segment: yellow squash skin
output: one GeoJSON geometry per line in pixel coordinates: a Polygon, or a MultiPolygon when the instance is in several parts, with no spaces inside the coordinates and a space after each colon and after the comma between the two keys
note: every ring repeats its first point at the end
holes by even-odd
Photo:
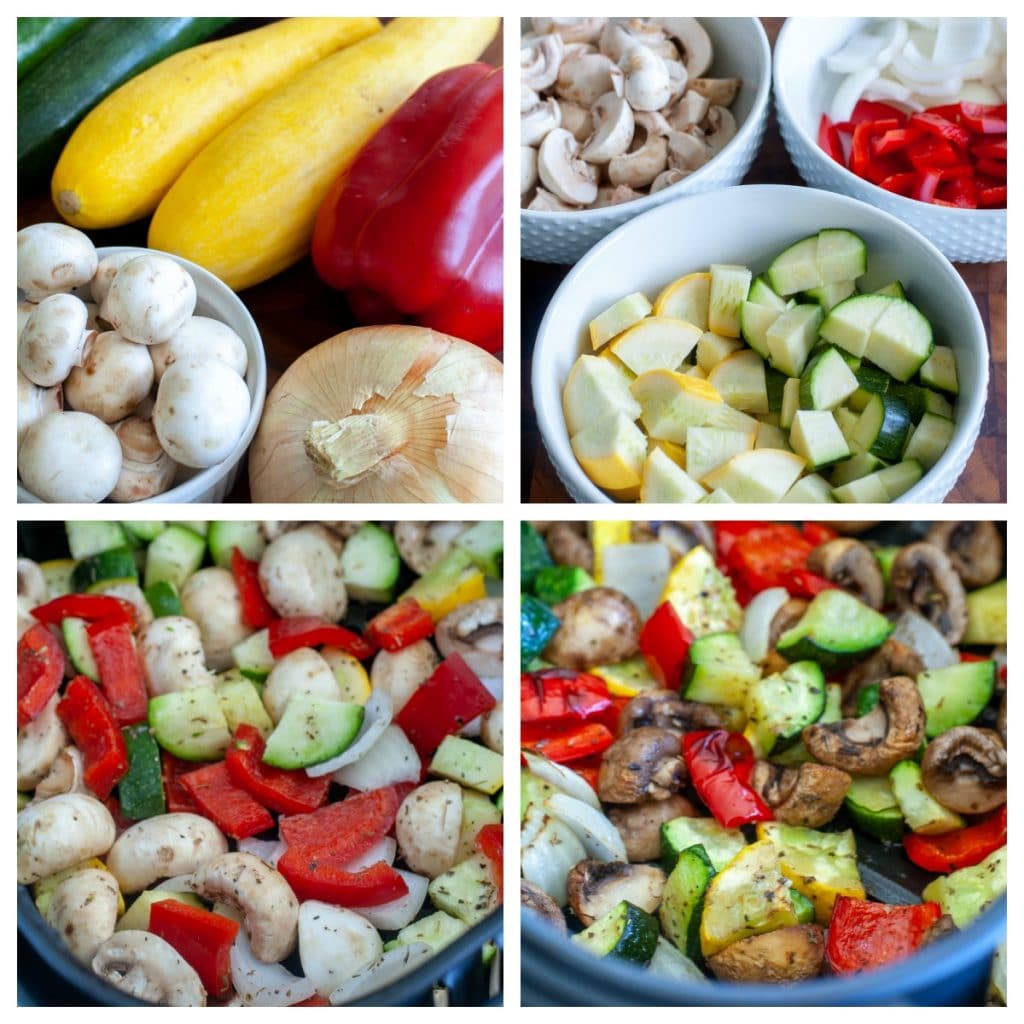
{"type": "Polygon", "coordinates": [[[51,179],[54,204],[67,221],[79,228],[106,228],[121,225],[151,214],[182,171],[204,147],[249,108],[319,60],[380,30],[380,22],[375,17],[286,19],[248,32],[198,46],[170,57],[125,83],[90,112],[68,140],[51,179]]]}
{"type": "Polygon", "coordinates": [[[261,282],[292,265],[308,251],[318,207],[336,177],[352,163],[359,151],[399,106],[428,78],[447,68],[474,60],[498,31],[498,18],[400,18],[388,24],[382,31],[314,65],[245,113],[206,147],[184,171],[161,202],[150,224],[148,246],[192,259],[238,290],[261,282]]]}

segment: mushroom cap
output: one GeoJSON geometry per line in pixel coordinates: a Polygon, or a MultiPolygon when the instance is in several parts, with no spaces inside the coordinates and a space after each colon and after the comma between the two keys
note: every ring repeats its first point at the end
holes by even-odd
{"type": "Polygon", "coordinates": [[[109,323],[126,339],[140,344],[153,345],[169,341],[194,313],[197,298],[195,283],[187,270],[171,257],[155,252],[147,252],[124,263],[115,274],[101,307],[100,316],[109,323]]]}
{"type": "Polygon", "coordinates": [[[122,451],[122,466],[117,484],[109,497],[113,502],[133,502],[147,499],[168,490],[172,485],[177,468],[176,463],[163,451],[151,421],[132,415],[114,426],[122,451]]]}
{"type": "Polygon", "coordinates": [[[808,763],[795,767],[775,765],[765,761],[757,761],[751,776],[751,786],[772,809],[775,819],[785,824],[814,828],[818,828],[832,820],[840,809],[852,779],[845,771],[828,765],[808,763]]]}
{"type": "Polygon", "coordinates": [[[553,85],[556,81],[564,53],[564,42],[558,34],[549,33],[520,41],[520,77],[523,84],[539,92],[553,85]]]}
{"type": "Polygon", "coordinates": [[[922,780],[928,792],[946,808],[963,814],[980,814],[993,810],[1007,801],[1007,752],[997,732],[972,726],[958,726],[944,732],[929,743],[921,762],[922,780]]]}
{"type": "Polygon", "coordinates": [[[586,524],[575,522],[554,522],[543,531],[548,548],[556,564],[561,565],[576,566],[592,573],[594,569],[594,552],[592,543],[586,533],[586,524]]]}
{"type": "Polygon", "coordinates": [[[207,666],[215,671],[221,671],[234,665],[231,649],[255,631],[243,621],[241,595],[233,573],[219,566],[209,566],[198,570],[189,577],[181,589],[180,597],[183,613],[199,625],[207,666]]]}
{"type": "Polygon", "coordinates": [[[633,112],[625,99],[614,92],[609,92],[600,96],[590,109],[594,124],[593,134],[587,139],[580,152],[581,158],[589,163],[603,164],[627,151],[633,138],[635,126],[633,112]]]}
{"type": "Polygon", "coordinates": [[[328,540],[317,531],[304,528],[282,534],[268,545],[261,558],[259,568],[260,583],[267,600],[277,613],[283,616],[319,615],[331,622],[338,622],[345,613],[348,601],[340,558],[328,540]]]}
{"type": "Polygon", "coordinates": [[[652,800],[641,803],[607,808],[606,813],[618,831],[624,843],[630,863],[655,860],[661,855],[661,825],[678,817],[699,816],[699,812],[689,800],[680,794],[674,794],[663,800],[652,800]]]}
{"type": "Polygon", "coordinates": [[[467,528],[468,524],[463,521],[399,521],[394,524],[393,533],[396,546],[403,561],[419,575],[427,574],[451,549],[455,541],[467,528]]]}
{"type": "Polygon", "coordinates": [[[88,283],[95,273],[98,261],[95,248],[86,234],[62,223],[38,223],[22,229],[17,233],[17,285],[29,301],[37,302],[50,295],[67,291],[88,283]]]}
{"type": "Polygon", "coordinates": [[[520,888],[521,906],[539,915],[541,919],[551,925],[562,935],[566,935],[568,930],[564,915],[557,903],[538,886],[525,879],[520,879],[520,888]]]}
{"type": "Polygon", "coordinates": [[[548,99],[540,99],[531,107],[521,112],[520,131],[520,141],[523,146],[531,147],[538,146],[542,143],[549,133],[560,127],[561,123],[561,112],[558,102],[553,98],[548,99]]]}
{"type": "Polygon", "coordinates": [[[213,358],[225,364],[243,378],[248,367],[248,356],[244,341],[231,327],[221,321],[203,316],[191,316],[169,341],[149,347],[148,351],[152,361],[156,381],[159,382],[169,366],[178,360],[190,358],[213,358]]]}
{"type": "Polygon", "coordinates": [[[107,497],[116,486],[122,463],[120,442],[113,430],[99,419],[86,413],[59,411],[48,413],[27,429],[18,451],[18,473],[25,487],[35,496],[46,502],[98,502],[107,497]]]}
{"type": "Polygon", "coordinates": [[[21,371],[17,369],[17,438],[20,445],[29,427],[48,413],[63,410],[63,392],[62,385],[44,388],[33,383],[21,371]]]}
{"type": "Polygon", "coordinates": [[[40,386],[49,387],[62,383],[74,367],[82,360],[84,348],[94,335],[87,330],[88,311],[83,301],[73,295],[60,293],[45,297],[31,313],[18,338],[18,368],[34,383],[40,386]]]}
{"type": "Polygon", "coordinates": [[[967,613],[966,596],[962,582],[945,551],[933,544],[925,542],[917,542],[902,548],[891,566],[890,583],[895,603],[899,610],[914,609],[931,622],[943,635],[950,644],[958,644],[967,626],[967,613]]]}
{"type": "Polygon", "coordinates": [[[108,254],[99,261],[94,275],[89,284],[89,289],[95,304],[102,305],[109,291],[110,286],[119,269],[126,263],[140,255],[137,250],[127,249],[108,254]]]}
{"type": "Polygon", "coordinates": [[[581,670],[597,665],[616,663],[637,654],[641,624],[640,615],[632,601],[619,591],[605,587],[595,587],[577,593],[552,607],[552,612],[562,623],[544,653],[545,658],[560,667],[581,670]]]}
{"type": "Polygon", "coordinates": [[[634,116],[635,130],[630,150],[623,154],[612,158],[608,165],[608,177],[613,185],[626,185],[636,188],[648,186],[668,165],[668,139],[660,132],[663,126],[660,114],[638,113],[634,116]]]}
{"type": "Polygon", "coordinates": [[[540,145],[538,160],[538,171],[541,182],[548,190],[564,202],[573,205],[588,205],[596,199],[598,175],[594,168],[576,157],[577,143],[572,133],[565,129],[558,128],[549,132],[540,145]]]}
{"type": "Polygon", "coordinates": [[[678,734],[649,726],[632,730],[613,744],[604,754],[600,770],[598,788],[601,799],[610,803],[629,804],[641,803],[649,799],[665,799],[682,788],[686,780],[686,768],[682,757],[678,734]]]}
{"type": "Polygon", "coordinates": [[[987,521],[953,521],[936,523],[927,532],[926,541],[944,550],[966,589],[974,589],[989,584],[999,578],[1002,573],[1005,554],[1005,544],[1002,534],[994,522],[987,521]]]}
{"type": "Polygon", "coordinates": [[[680,735],[690,731],[721,728],[723,724],[718,714],[712,706],[699,702],[682,700],[676,690],[656,689],[639,694],[631,699],[621,710],[618,722],[618,731],[620,736],[635,728],[652,727],[669,730],[680,735]]]}
{"type": "Polygon", "coordinates": [[[435,631],[435,641],[443,657],[447,657],[454,652],[458,652],[477,675],[483,678],[501,678],[503,659],[503,602],[501,598],[484,598],[461,605],[439,621],[435,631]]]}
{"type": "Polygon", "coordinates": [[[93,972],[112,985],[131,996],[163,1006],[206,1006],[206,993],[198,974],[167,941],[148,931],[124,930],[115,933],[99,947],[92,961],[93,972]]]}
{"type": "Polygon", "coordinates": [[[925,665],[920,655],[914,649],[889,636],[871,656],[848,671],[842,682],[843,702],[844,709],[855,709],[858,694],[866,687],[893,676],[907,676],[914,679],[925,670],[925,665]]]}
{"type": "Polygon", "coordinates": [[[589,925],[625,900],[651,914],[659,908],[667,876],[659,867],[643,864],[632,864],[616,861],[585,860],[574,865],[567,877],[569,905],[578,919],[585,925],[589,925]]]}
{"type": "Polygon", "coordinates": [[[728,981],[774,983],[790,983],[815,977],[821,973],[825,952],[825,938],[823,928],[815,923],[786,927],[740,939],[707,958],[708,965],[717,978],[728,981]]]}
{"type": "Polygon", "coordinates": [[[559,70],[555,91],[560,100],[576,103],[586,108],[592,107],[600,97],[609,92],[622,92],[622,74],[612,60],[604,54],[591,52],[576,52],[566,57],[559,70]]]}
{"type": "Polygon", "coordinates": [[[73,368],[64,385],[65,400],[71,409],[90,413],[107,423],[114,423],[129,415],[148,394],[152,386],[154,377],[153,365],[146,347],[127,341],[114,331],[108,331],[96,336],[89,346],[81,365],[73,368]]]}
{"type": "Polygon", "coordinates": [[[862,542],[848,538],[837,538],[820,545],[810,552],[807,559],[807,569],[832,581],[870,607],[877,610],[882,608],[885,596],[885,584],[879,563],[871,549],[862,542]]]}

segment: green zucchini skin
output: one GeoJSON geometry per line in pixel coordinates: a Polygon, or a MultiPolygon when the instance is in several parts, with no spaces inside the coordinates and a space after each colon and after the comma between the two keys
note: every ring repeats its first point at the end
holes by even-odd
{"type": "Polygon", "coordinates": [[[17,28],[17,60],[19,81],[52,53],[59,49],[65,42],[84,28],[93,19],[83,18],[47,18],[19,17],[17,28]]]}
{"type": "Polygon", "coordinates": [[[108,94],[129,79],[171,55],[199,43],[233,20],[228,18],[106,18],[93,20],[24,78],[18,89],[18,181],[41,188],[54,166],[62,148],[81,119],[108,94]]]}

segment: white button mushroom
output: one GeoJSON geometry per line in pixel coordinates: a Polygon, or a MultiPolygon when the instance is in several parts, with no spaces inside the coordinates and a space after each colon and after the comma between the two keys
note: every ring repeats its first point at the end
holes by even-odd
{"type": "Polygon", "coordinates": [[[110,495],[110,500],[117,502],[133,502],[143,500],[164,492],[171,486],[177,469],[176,463],[163,451],[152,423],[136,414],[123,420],[113,428],[122,448],[122,465],[117,483],[110,495]]]}
{"type": "Polygon", "coordinates": [[[17,284],[28,300],[37,302],[44,298],[88,283],[95,273],[98,261],[94,245],[84,233],[67,225],[56,223],[39,223],[20,230],[17,236],[17,284]]]}
{"type": "Polygon", "coordinates": [[[177,361],[190,358],[214,358],[227,365],[241,377],[245,375],[248,359],[244,342],[234,330],[220,321],[205,316],[193,316],[167,342],[152,346],[149,350],[158,383],[167,368],[177,361]]]}
{"type": "Polygon", "coordinates": [[[168,942],[156,935],[145,931],[125,930],[116,932],[99,947],[92,961],[93,972],[105,981],[124,992],[141,1000],[163,1006],[206,1006],[206,993],[198,974],[177,952],[168,942]]]}
{"type": "Polygon", "coordinates": [[[81,752],[72,744],[61,750],[46,775],[36,786],[32,802],[37,803],[65,793],[88,793],[84,780],[84,762],[81,752]]]}
{"type": "Polygon", "coordinates": [[[37,303],[31,302],[27,300],[20,300],[18,303],[18,337],[26,324],[31,313],[35,310],[37,303]]]}
{"type": "Polygon", "coordinates": [[[30,884],[80,863],[90,857],[106,855],[114,843],[116,832],[114,821],[107,807],[93,796],[77,793],[68,793],[28,806],[17,815],[17,880],[19,884],[30,884]]]}
{"type": "Polygon", "coordinates": [[[95,338],[97,332],[87,329],[88,311],[83,301],[70,294],[57,294],[44,298],[32,312],[18,337],[18,368],[34,383],[44,388],[63,383],[74,366],[82,364],[88,344],[95,338]]]}
{"type": "Polygon", "coordinates": [[[142,590],[138,585],[130,582],[122,582],[106,585],[102,589],[102,593],[128,602],[134,608],[136,624],[135,630],[136,634],[152,623],[155,619],[153,611],[142,590]]]}
{"type": "Polygon", "coordinates": [[[396,819],[396,836],[402,857],[412,871],[433,878],[447,870],[454,864],[459,844],[463,800],[461,786],[449,781],[434,781],[421,786],[411,792],[402,803],[396,819]]]}
{"type": "Polygon", "coordinates": [[[139,651],[149,694],[155,696],[199,686],[215,686],[217,677],[206,667],[199,626],[186,616],[163,616],[155,620],[141,631],[139,638],[139,651]]]}
{"type": "Polygon", "coordinates": [[[233,574],[222,567],[206,567],[190,575],[181,592],[181,603],[184,614],[199,626],[207,666],[216,672],[233,666],[231,649],[255,631],[243,621],[241,596],[233,574]]]}
{"type": "Polygon", "coordinates": [[[300,693],[338,701],[341,696],[337,679],[327,661],[316,651],[310,648],[301,648],[287,654],[275,663],[266,680],[262,695],[263,702],[271,718],[275,723],[279,722],[290,699],[300,693]]]}
{"type": "Polygon", "coordinates": [[[117,482],[121,465],[121,446],[113,430],[99,419],[86,413],[60,411],[48,413],[28,428],[18,449],[18,471],[23,484],[34,495],[46,502],[99,502],[110,494],[117,482]]]}
{"type": "Polygon", "coordinates": [[[116,272],[101,307],[101,317],[115,328],[125,339],[146,345],[154,345],[168,341],[194,313],[196,302],[196,286],[187,270],[169,256],[151,252],[127,261],[116,272]]]}
{"type": "Polygon", "coordinates": [[[387,693],[391,700],[395,714],[399,713],[414,693],[433,673],[441,661],[431,643],[424,638],[393,652],[382,650],[375,655],[370,675],[373,688],[387,693]]]}
{"type": "Polygon", "coordinates": [[[94,275],[90,283],[90,289],[94,302],[100,305],[104,302],[114,278],[121,267],[129,261],[138,257],[140,254],[137,250],[128,249],[109,254],[99,261],[94,275]]]}
{"type": "Polygon", "coordinates": [[[598,171],[577,157],[577,142],[567,129],[555,129],[546,136],[540,147],[538,161],[538,172],[541,181],[547,189],[564,202],[576,205],[588,205],[597,198],[598,171]]]}
{"type": "Polygon", "coordinates": [[[108,871],[95,868],[89,868],[76,872],[58,884],[54,891],[46,913],[46,920],[59,934],[75,958],[83,963],[90,963],[100,946],[114,934],[118,913],[119,892],[116,880],[108,871]]]}
{"type": "Polygon", "coordinates": [[[17,784],[20,791],[30,791],[45,777],[67,741],[67,734],[55,709],[61,697],[55,693],[41,713],[34,719],[18,729],[17,740],[17,784]]]}
{"type": "Polygon", "coordinates": [[[163,448],[179,463],[196,468],[205,468],[222,462],[230,455],[244,432],[249,418],[251,399],[245,383],[232,369],[218,360],[190,358],[178,361],[168,368],[161,379],[152,416],[152,420],[163,448]]]}
{"type": "Polygon", "coordinates": [[[304,976],[313,981],[319,994],[327,999],[338,988],[361,973],[373,969],[383,951],[382,938],[373,924],[357,912],[322,902],[311,900],[303,903],[298,919],[300,957],[304,976]]]}
{"type": "Polygon", "coordinates": [[[286,617],[308,615],[322,617],[331,622],[338,622],[345,613],[348,602],[339,553],[317,529],[303,528],[282,535],[269,544],[260,561],[259,570],[260,583],[269,603],[278,614],[286,617]]]}
{"type": "Polygon", "coordinates": [[[81,365],[72,369],[64,385],[64,395],[69,408],[90,413],[107,423],[113,423],[129,415],[148,394],[154,379],[153,365],[146,347],[126,340],[117,331],[107,331],[97,336],[89,347],[81,365]]]}

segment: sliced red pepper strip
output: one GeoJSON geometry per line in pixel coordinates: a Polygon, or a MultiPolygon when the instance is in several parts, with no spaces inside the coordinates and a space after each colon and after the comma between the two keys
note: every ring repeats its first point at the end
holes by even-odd
{"type": "Polygon", "coordinates": [[[392,786],[363,793],[351,795],[342,801],[326,805],[311,813],[282,817],[279,822],[279,834],[289,847],[311,854],[328,854],[342,865],[347,864],[364,854],[389,832],[393,825],[402,799],[392,786]]]}
{"type": "Polygon", "coordinates": [[[961,123],[972,131],[979,134],[1006,134],[1008,130],[1006,104],[994,106],[963,102],[959,104],[959,118],[961,123]]]}
{"type": "Polygon", "coordinates": [[[904,836],[903,841],[906,852],[911,861],[927,871],[945,873],[978,864],[990,854],[1007,843],[1007,807],[1005,803],[995,812],[975,824],[950,832],[931,836],[911,833],[904,836]]]}
{"type": "Polygon", "coordinates": [[[891,175],[878,183],[880,187],[888,191],[909,197],[913,192],[916,187],[918,176],[916,172],[903,172],[891,175]]]}
{"type": "Polygon", "coordinates": [[[816,547],[835,539],[840,535],[832,528],[823,523],[811,522],[806,522],[801,526],[801,531],[805,539],[810,543],[816,547]]]}
{"type": "Polygon", "coordinates": [[[101,800],[105,800],[118,782],[128,771],[129,763],[127,748],[122,733],[109,704],[96,685],[85,676],[76,676],[68,685],[64,696],[57,707],[57,712],[82,755],[84,764],[83,779],[86,785],[101,800]]]}
{"type": "Polygon", "coordinates": [[[59,642],[46,625],[40,623],[29,628],[18,641],[17,703],[17,721],[19,729],[36,718],[44,709],[59,688],[64,676],[65,658],[59,642]]]}
{"type": "Polygon", "coordinates": [[[671,602],[666,601],[658,606],[642,628],[639,638],[639,647],[649,668],[664,688],[675,688],[679,686],[693,638],[692,634],[679,616],[671,602]]]}
{"type": "Polygon", "coordinates": [[[772,815],[755,791],[747,785],[753,763],[752,750],[748,759],[746,755],[749,745],[742,737],[721,729],[688,733],[683,738],[683,753],[692,783],[701,799],[719,823],[728,828],[771,819],[772,815]]]}
{"type": "Polygon", "coordinates": [[[337,859],[329,854],[311,854],[306,851],[289,847],[277,863],[277,869],[290,885],[300,901],[318,900],[347,907],[372,907],[399,899],[408,893],[407,883],[395,869],[382,861],[355,872],[347,871],[337,863],[337,859]]]}
{"type": "Polygon", "coordinates": [[[225,754],[225,761],[231,781],[269,810],[284,814],[300,814],[314,811],[326,802],[331,782],[331,775],[311,779],[303,770],[280,769],[263,763],[262,759],[265,743],[259,731],[253,726],[242,724],[237,728],[234,745],[225,754]]]}
{"type": "Polygon", "coordinates": [[[917,129],[945,140],[955,146],[965,148],[971,143],[971,136],[969,132],[952,121],[934,112],[926,111],[912,114],[909,120],[909,128],[917,129]]]}
{"type": "Polygon", "coordinates": [[[130,725],[146,720],[148,708],[148,695],[140,661],[129,624],[121,623],[112,624],[109,619],[91,622],[86,628],[90,646],[96,664],[101,687],[119,724],[130,725]]]}
{"type": "Polygon", "coordinates": [[[841,895],[836,899],[828,930],[826,957],[834,973],[847,973],[875,968],[906,958],[918,948],[927,930],[942,914],[939,903],[931,902],[906,906],[887,905],[841,895]]]}
{"type": "Polygon", "coordinates": [[[242,620],[247,625],[255,629],[263,629],[279,617],[266,599],[259,580],[259,563],[246,558],[239,548],[235,547],[232,551],[231,562],[232,572],[240,594],[242,620]]]}
{"type": "Polygon", "coordinates": [[[945,140],[931,136],[924,136],[910,143],[906,148],[906,155],[913,167],[920,171],[934,170],[946,166],[952,166],[961,162],[961,158],[957,151],[945,140]]]}
{"type": "Polygon", "coordinates": [[[613,733],[604,725],[594,722],[586,722],[553,735],[531,736],[527,728],[523,728],[522,746],[534,752],[541,754],[558,763],[567,763],[601,753],[611,746],[615,738],[613,733]]]}
{"type": "Polygon", "coordinates": [[[189,792],[202,814],[209,818],[227,835],[236,839],[247,838],[272,828],[275,822],[268,810],[232,782],[225,762],[218,762],[180,776],[180,781],[189,792]]]}
{"type": "Polygon", "coordinates": [[[204,909],[194,907],[177,900],[170,899],[154,902],[151,907],[148,930],[168,942],[185,961],[195,970],[208,994],[216,998],[225,998],[232,992],[230,950],[240,927],[239,922],[204,909]]]}
{"type": "Polygon", "coordinates": [[[570,766],[573,771],[585,780],[594,792],[598,794],[600,770],[603,759],[601,753],[587,758],[572,762],[570,766]]]}
{"type": "Polygon", "coordinates": [[[988,158],[979,159],[976,166],[978,173],[1003,181],[1007,181],[1007,162],[988,158]]]}
{"type": "Polygon", "coordinates": [[[499,900],[503,899],[503,826],[499,824],[489,824],[483,826],[478,832],[474,840],[474,847],[487,858],[491,865],[492,875],[499,894],[499,900]]]}
{"type": "Polygon", "coordinates": [[[79,618],[89,622],[107,621],[112,624],[121,623],[129,625],[134,632],[136,625],[136,618],[134,608],[129,602],[112,596],[99,594],[68,594],[56,598],[32,610],[32,615],[40,622],[51,624],[58,624],[68,617],[79,618]]]}
{"type": "Polygon", "coordinates": [[[375,650],[373,646],[357,634],[341,626],[330,623],[316,617],[305,617],[279,618],[270,623],[268,629],[268,647],[274,658],[278,659],[297,649],[327,645],[335,646],[360,660],[365,660],[372,656],[375,650]]]}
{"type": "Polygon", "coordinates": [[[183,776],[201,767],[205,767],[206,763],[189,762],[178,758],[163,749],[161,753],[162,777],[168,812],[199,813],[199,809],[189,792],[181,782],[183,776]]]}
{"type": "Polygon", "coordinates": [[[905,126],[908,116],[898,108],[881,101],[871,101],[862,99],[857,102],[851,115],[850,123],[856,125],[863,122],[875,122],[893,119],[898,122],[897,127],[905,126]]]}
{"type": "Polygon", "coordinates": [[[840,589],[836,583],[803,569],[793,569],[786,573],[784,577],[783,585],[793,597],[806,597],[811,598],[827,589],[840,589]]]}
{"type": "Polygon", "coordinates": [[[878,156],[885,155],[900,151],[910,142],[910,133],[907,129],[897,128],[885,131],[883,134],[872,139],[871,144],[872,156],[878,156]]]}
{"type": "Polygon", "coordinates": [[[931,203],[934,199],[942,176],[938,170],[924,170],[919,176],[917,184],[914,191],[913,197],[918,200],[931,203]]]}
{"type": "Polygon", "coordinates": [[[822,114],[819,126],[818,143],[828,156],[845,166],[845,155],[838,130],[826,114],[822,114]]]}
{"type": "Polygon", "coordinates": [[[786,576],[790,571],[805,568],[807,556],[815,546],[793,525],[767,523],[756,525],[734,540],[728,549],[726,560],[729,573],[745,587],[751,595],[772,587],[785,586],[786,576]]]}
{"type": "Polygon", "coordinates": [[[1007,203],[1008,193],[1007,185],[978,188],[978,206],[986,208],[1005,207],[1007,203]]]}
{"type": "Polygon", "coordinates": [[[986,157],[1005,162],[1008,158],[1008,140],[1004,137],[999,139],[987,138],[975,143],[971,147],[971,153],[976,157],[986,157]]]}
{"type": "Polygon", "coordinates": [[[381,612],[371,619],[364,632],[365,639],[375,646],[390,652],[394,652],[433,635],[435,626],[432,616],[423,609],[414,598],[406,598],[381,612]]]}
{"type": "Polygon", "coordinates": [[[524,724],[547,725],[558,727],[599,715],[612,705],[605,681],[589,674],[556,669],[521,675],[521,720],[524,724]]]}

